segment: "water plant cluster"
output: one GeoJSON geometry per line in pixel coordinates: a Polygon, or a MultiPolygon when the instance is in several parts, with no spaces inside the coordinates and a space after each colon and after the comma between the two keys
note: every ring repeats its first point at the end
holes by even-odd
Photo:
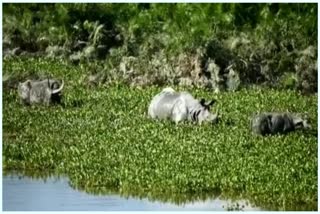
{"type": "Polygon", "coordinates": [[[303,96],[294,90],[279,90],[259,88],[242,89],[234,93],[224,92],[216,94],[204,89],[177,86],[175,90],[189,90],[195,97],[218,100],[212,111],[219,111],[222,120],[216,125],[204,125],[200,126],[190,123],[175,124],[169,121],[153,121],[147,117],[147,107],[153,96],[160,91],[162,87],[152,86],[143,89],[129,86],[120,82],[115,82],[92,88],[82,83],[85,76],[84,68],[65,61],[59,61],[39,59],[18,59],[4,60],[3,65],[3,75],[19,76],[29,73],[39,76],[53,76],[65,80],[65,87],[63,93],[63,104],[49,107],[41,106],[24,106],[20,104],[16,90],[4,90],[3,95],[3,170],[23,170],[48,171],[69,176],[72,186],[89,191],[96,189],[116,191],[126,195],[138,195],[151,198],[175,198],[181,202],[179,195],[219,194],[223,197],[247,198],[255,205],[274,210],[317,210],[317,163],[317,95],[303,96]],[[282,111],[299,112],[307,114],[314,129],[308,132],[300,131],[287,134],[263,137],[252,135],[249,128],[249,120],[252,115],[261,111],[282,111]]]}

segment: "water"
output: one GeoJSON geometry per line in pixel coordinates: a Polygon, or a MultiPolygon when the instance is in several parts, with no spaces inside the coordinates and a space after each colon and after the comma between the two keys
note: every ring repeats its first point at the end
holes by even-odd
{"type": "MultiPolygon", "coordinates": [[[[234,207],[236,203],[226,200],[222,200],[218,198],[201,201],[192,202],[181,205],[177,205],[172,203],[166,203],[158,201],[149,201],[148,199],[128,198],[115,194],[103,195],[93,195],[73,189],[69,186],[67,178],[61,177],[49,177],[45,179],[36,179],[16,174],[3,175],[3,210],[6,211],[88,211],[170,211],[195,210],[199,211],[212,210],[225,210],[229,207],[234,207]]],[[[246,203],[246,201],[236,201],[240,206],[241,210],[262,210],[259,208],[253,207],[246,203]],[[245,208],[241,208],[243,204],[245,208]]]]}

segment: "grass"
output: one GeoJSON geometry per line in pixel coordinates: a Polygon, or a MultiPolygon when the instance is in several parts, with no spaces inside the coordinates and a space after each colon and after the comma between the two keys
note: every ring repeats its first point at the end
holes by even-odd
{"type": "Polygon", "coordinates": [[[16,170],[53,171],[58,174],[66,174],[74,187],[91,191],[99,189],[111,189],[126,194],[133,194],[163,200],[180,195],[221,193],[222,197],[247,198],[256,205],[275,210],[317,210],[317,119],[317,96],[301,96],[297,92],[288,90],[279,91],[271,89],[243,89],[237,92],[215,94],[201,89],[175,88],[179,90],[189,90],[195,97],[214,98],[218,100],[212,111],[219,110],[222,118],[220,124],[199,126],[189,123],[175,124],[169,121],[156,122],[148,118],[146,114],[148,105],[154,95],[163,88],[151,87],[143,89],[133,88],[117,83],[92,89],[84,86],[82,82],[85,74],[81,66],[77,67],[69,64],[39,59],[16,60],[3,61],[3,73],[19,74],[32,71],[39,74],[50,74],[65,81],[63,106],[59,105],[48,108],[41,106],[21,106],[16,91],[3,91],[3,169],[8,170],[16,170]],[[263,111],[286,111],[301,112],[309,114],[314,130],[309,132],[300,131],[284,135],[261,137],[252,135],[249,129],[249,118],[253,113],[263,111]]]}

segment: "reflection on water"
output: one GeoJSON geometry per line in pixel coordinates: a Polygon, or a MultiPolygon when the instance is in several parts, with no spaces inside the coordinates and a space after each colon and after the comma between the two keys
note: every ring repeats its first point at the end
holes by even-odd
{"type": "Polygon", "coordinates": [[[225,210],[230,209],[253,210],[260,210],[262,209],[252,207],[244,201],[240,201],[234,202],[217,198],[213,199],[206,199],[178,204],[166,202],[162,202],[153,200],[151,201],[145,198],[124,197],[116,194],[101,195],[94,195],[72,189],[69,184],[67,178],[63,177],[50,176],[45,178],[33,178],[16,174],[4,174],[3,179],[3,211],[12,211],[16,210],[23,211],[31,210],[36,211],[52,210],[50,211],[69,210],[75,211],[79,210],[90,211],[130,211],[157,210],[161,211],[192,210],[225,210]]]}

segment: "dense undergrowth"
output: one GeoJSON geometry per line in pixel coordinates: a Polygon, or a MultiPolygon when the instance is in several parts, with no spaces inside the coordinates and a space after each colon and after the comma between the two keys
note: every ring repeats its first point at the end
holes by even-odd
{"type": "Polygon", "coordinates": [[[56,105],[49,108],[41,106],[21,106],[16,90],[4,90],[3,95],[3,169],[11,170],[51,171],[58,174],[65,174],[70,178],[72,186],[91,192],[101,192],[116,191],[126,195],[136,195],[161,200],[171,200],[182,204],[188,196],[219,194],[228,198],[247,198],[256,205],[274,210],[317,210],[317,163],[317,95],[304,96],[292,90],[279,90],[258,88],[244,89],[233,93],[225,92],[215,94],[208,90],[186,87],[175,87],[176,90],[189,90],[195,97],[214,98],[218,100],[212,111],[219,111],[222,120],[216,126],[208,125],[198,126],[190,123],[174,124],[168,121],[157,122],[149,119],[146,114],[148,105],[154,95],[163,89],[155,85],[144,89],[132,87],[120,82],[115,82],[94,88],[87,87],[83,82],[85,68],[62,61],[35,59],[15,59],[3,61],[4,75],[8,74],[17,76],[32,72],[36,75],[51,76],[65,80],[63,105],[56,105]],[[300,131],[288,134],[263,137],[253,136],[249,129],[249,117],[259,111],[285,111],[306,113],[309,117],[314,130],[306,132],[300,131]]]}
{"type": "Polygon", "coordinates": [[[134,4],[95,4],[85,3],[69,4],[5,3],[3,7],[3,49],[5,57],[14,57],[18,55],[39,55],[57,59],[67,59],[74,63],[91,62],[95,65],[97,60],[101,65],[89,71],[99,76],[91,78],[96,82],[104,82],[111,79],[124,79],[128,84],[139,85],[161,85],[165,84],[190,85],[211,89],[215,91],[226,90],[234,91],[249,84],[262,84],[275,88],[283,88],[296,89],[306,93],[313,93],[317,91],[317,3],[226,3],[192,4],[177,3],[163,4],[152,3],[134,4]]]}

